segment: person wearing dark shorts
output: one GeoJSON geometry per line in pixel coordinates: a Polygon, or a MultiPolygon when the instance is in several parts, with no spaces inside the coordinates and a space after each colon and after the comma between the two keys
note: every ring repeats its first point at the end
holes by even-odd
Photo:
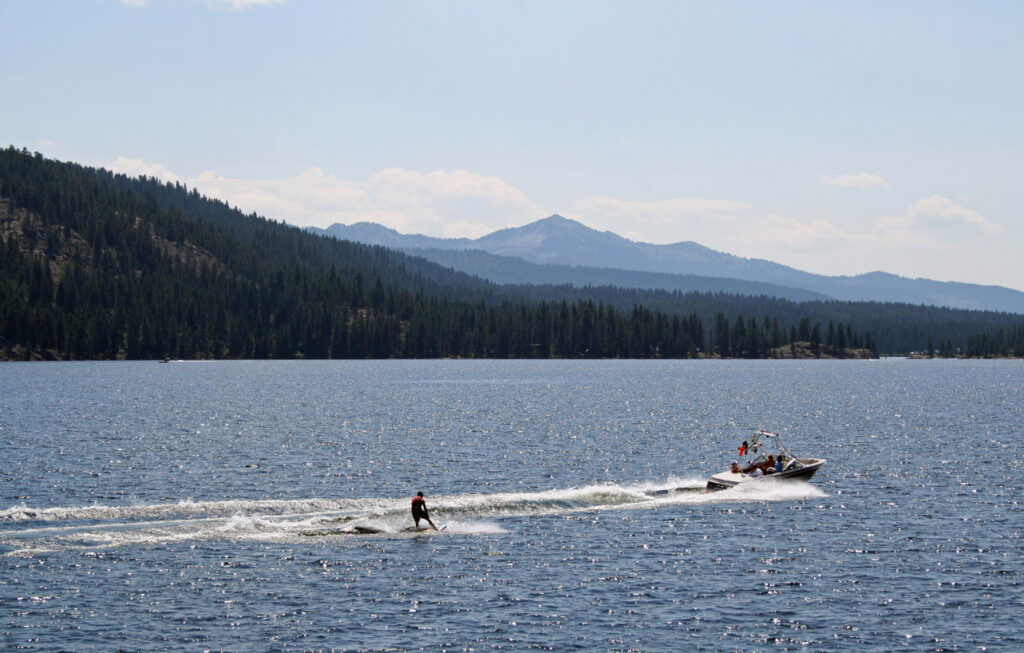
{"type": "Polygon", "coordinates": [[[422,518],[435,530],[437,529],[433,522],[430,520],[422,491],[420,491],[412,500],[411,509],[416,528],[419,528],[419,523],[422,518]]]}

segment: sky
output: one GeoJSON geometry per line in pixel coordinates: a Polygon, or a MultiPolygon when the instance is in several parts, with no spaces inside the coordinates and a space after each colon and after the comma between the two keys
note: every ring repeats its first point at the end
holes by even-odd
{"type": "Polygon", "coordinates": [[[14,145],[52,158],[179,182],[245,210],[303,227],[371,221],[408,233],[471,238],[557,214],[636,240],[661,244],[691,240],[729,254],[766,259],[818,274],[851,275],[880,270],[904,276],[1024,288],[1024,217],[1019,189],[1024,168],[1024,2],[864,1],[855,2],[605,1],[271,0],[8,0],[0,2],[5,52],[0,67],[0,147],[14,145]]]}

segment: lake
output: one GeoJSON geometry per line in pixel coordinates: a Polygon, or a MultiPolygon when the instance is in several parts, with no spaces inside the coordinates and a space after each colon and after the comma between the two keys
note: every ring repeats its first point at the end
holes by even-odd
{"type": "Polygon", "coordinates": [[[707,361],[319,361],[0,363],[0,644],[19,650],[665,650],[1024,650],[1024,510],[1024,361],[707,361]],[[714,493],[701,493],[708,476],[726,468],[756,428],[778,431],[795,454],[829,459],[810,483],[763,482],[714,493]],[[440,532],[410,532],[409,498],[422,490],[440,532]]]}

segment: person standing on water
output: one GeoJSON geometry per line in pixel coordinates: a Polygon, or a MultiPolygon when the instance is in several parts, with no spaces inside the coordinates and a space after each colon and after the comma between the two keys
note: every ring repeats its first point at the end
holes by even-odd
{"type": "Polygon", "coordinates": [[[419,523],[422,518],[435,530],[437,529],[433,522],[430,520],[422,491],[420,491],[412,500],[411,509],[416,528],[419,528],[419,523]]]}

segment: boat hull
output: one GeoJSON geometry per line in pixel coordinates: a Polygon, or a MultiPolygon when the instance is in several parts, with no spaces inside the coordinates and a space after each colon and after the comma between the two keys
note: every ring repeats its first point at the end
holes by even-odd
{"type": "Polygon", "coordinates": [[[713,475],[707,480],[707,490],[717,490],[726,489],[744,483],[766,480],[807,481],[826,463],[826,459],[810,458],[801,458],[797,460],[801,464],[798,468],[758,477],[753,477],[746,474],[735,473],[728,471],[713,475]]]}

